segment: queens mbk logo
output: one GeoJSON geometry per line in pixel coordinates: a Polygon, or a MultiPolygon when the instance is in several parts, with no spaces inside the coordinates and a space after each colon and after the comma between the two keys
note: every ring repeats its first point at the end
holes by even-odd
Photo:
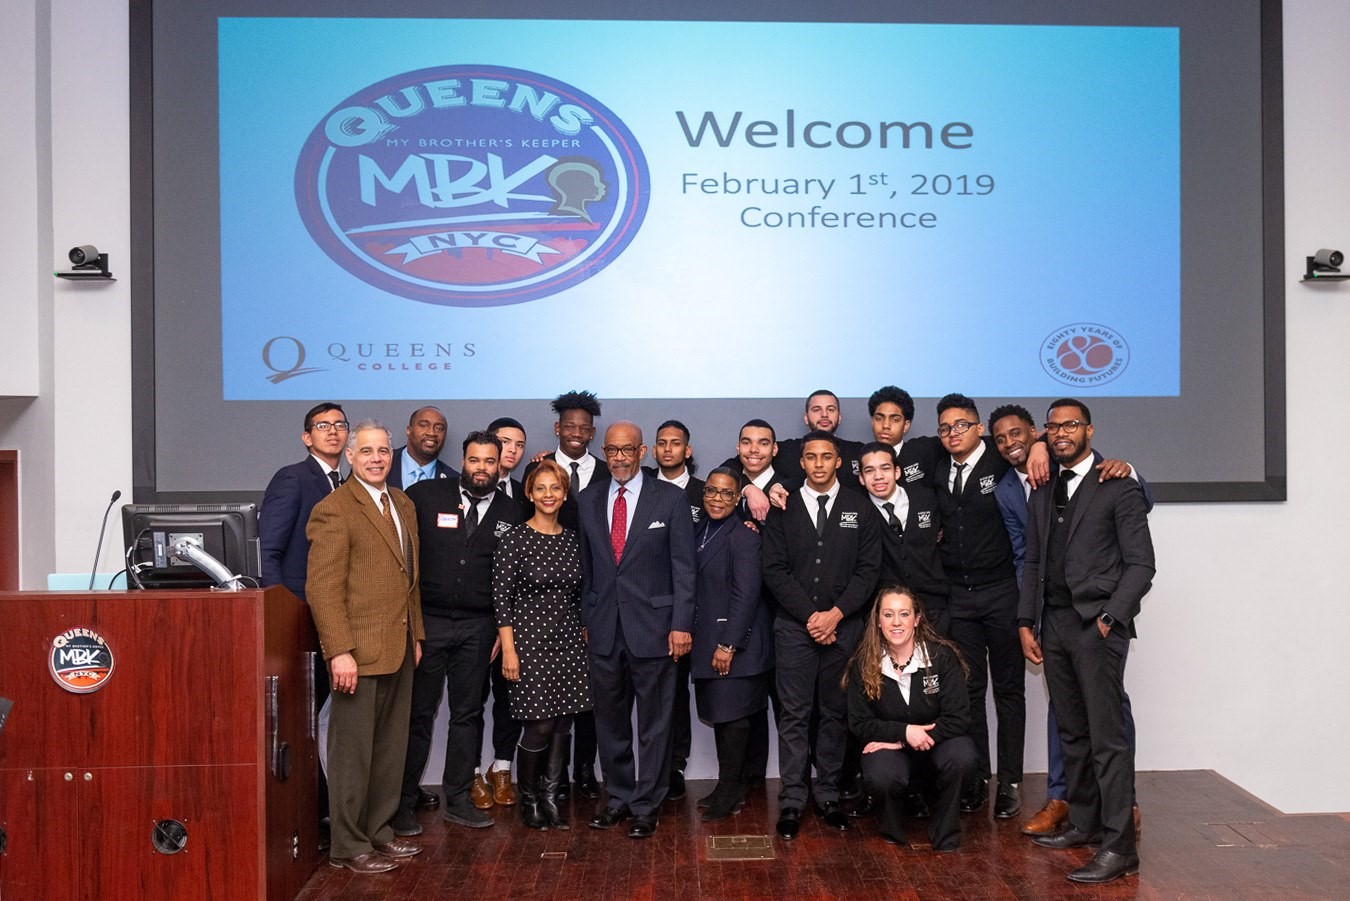
{"type": "Polygon", "coordinates": [[[608,108],[571,85],[532,72],[493,66],[449,65],[400,74],[362,89],[340,103],[315,126],[300,154],[294,181],[299,212],[313,239],[338,265],[377,288],[419,301],[456,306],[482,307],[526,302],[557,293],[601,271],[625,250],[643,222],[650,188],[645,159],[632,133],[608,108]]]}

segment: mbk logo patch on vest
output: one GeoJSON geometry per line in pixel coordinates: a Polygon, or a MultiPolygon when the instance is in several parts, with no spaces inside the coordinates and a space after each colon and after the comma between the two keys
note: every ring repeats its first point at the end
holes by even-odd
{"type": "Polygon", "coordinates": [[[465,307],[484,307],[527,302],[562,291],[600,272],[624,251],[642,224],[651,187],[642,151],[624,123],[597,100],[566,83],[536,73],[495,66],[449,65],[400,74],[368,86],[342,101],[315,126],[301,151],[294,178],[299,212],[312,238],[338,265],[377,288],[422,302],[465,307]]]}

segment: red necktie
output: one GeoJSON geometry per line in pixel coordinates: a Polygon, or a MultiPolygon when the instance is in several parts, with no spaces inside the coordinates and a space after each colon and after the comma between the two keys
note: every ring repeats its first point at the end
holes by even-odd
{"type": "Polygon", "coordinates": [[[626,500],[624,496],[626,489],[620,485],[613,508],[611,530],[611,542],[616,565],[620,562],[625,544],[627,525],[627,517],[626,500]]]}

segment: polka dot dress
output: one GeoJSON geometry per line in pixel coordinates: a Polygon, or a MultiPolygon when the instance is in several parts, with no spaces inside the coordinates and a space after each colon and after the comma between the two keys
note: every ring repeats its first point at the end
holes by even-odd
{"type": "Polygon", "coordinates": [[[510,687],[511,717],[521,721],[540,720],[592,709],[587,651],[582,636],[580,609],[582,566],[578,535],[570,528],[557,535],[546,535],[521,524],[502,537],[494,556],[493,591],[498,626],[511,625],[519,659],[521,679],[510,687]]]}

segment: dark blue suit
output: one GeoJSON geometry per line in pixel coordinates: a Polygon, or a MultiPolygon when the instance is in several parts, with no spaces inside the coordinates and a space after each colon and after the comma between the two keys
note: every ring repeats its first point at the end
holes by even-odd
{"type": "Polygon", "coordinates": [[[262,561],[262,586],[283,585],[304,601],[305,591],[309,541],[306,535],[306,526],[313,507],[333,490],[333,485],[317,460],[310,454],[303,461],[283,467],[274,475],[266,490],[258,516],[258,524],[262,561]]]}
{"type": "MultiPolygon", "coordinates": [[[[409,487],[402,484],[403,476],[403,460],[407,445],[394,450],[392,465],[386,479],[388,485],[402,489],[409,487]]],[[[440,479],[459,479],[458,471],[437,459],[434,463],[435,478],[440,479]]]]}
{"type": "Polygon", "coordinates": [[[676,664],[669,655],[669,632],[691,632],[694,618],[695,548],[693,527],[684,493],[674,486],[639,474],[628,485],[638,485],[638,498],[628,501],[629,526],[621,560],[616,564],[611,546],[609,516],[610,480],[598,480],[581,493],[578,499],[584,578],[581,616],[587,629],[599,751],[611,808],[626,807],[637,816],[654,816],[667,791],[676,664]],[[631,710],[636,699],[639,728],[637,755],[641,760],[641,779],[635,773],[631,710]]]}

